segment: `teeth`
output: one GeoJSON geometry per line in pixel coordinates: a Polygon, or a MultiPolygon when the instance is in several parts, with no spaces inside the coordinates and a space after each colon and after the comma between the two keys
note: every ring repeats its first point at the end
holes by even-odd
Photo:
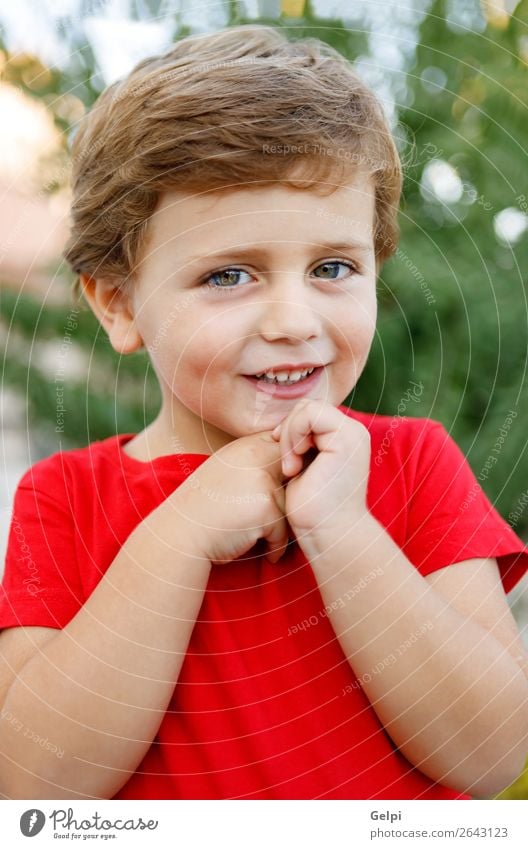
{"type": "Polygon", "coordinates": [[[277,372],[269,371],[256,374],[255,376],[260,379],[264,379],[267,381],[279,384],[289,384],[297,382],[304,379],[314,371],[315,367],[301,371],[294,371],[290,372],[284,371],[277,372]]]}
{"type": "MultiPolygon", "coordinates": [[[[290,373],[288,372],[276,372],[274,376],[275,380],[278,382],[286,382],[289,378],[290,380],[290,373]]],[[[265,376],[270,377],[269,373],[265,376]]]]}

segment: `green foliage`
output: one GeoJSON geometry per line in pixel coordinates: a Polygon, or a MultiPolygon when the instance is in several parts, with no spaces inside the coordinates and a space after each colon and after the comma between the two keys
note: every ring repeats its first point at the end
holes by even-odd
{"type": "Polygon", "coordinates": [[[356,30],[351,29],[345,25],[342,19],[338,18],[333,19],[327,18],[323,20],[316,16],[309,1],[306,2],[303,17],[294,19],[281,15],[278,19],[262,17],[257,20],[247,17],[243,13],[243,4],[235,1],[230,3],[229,26],[257,23],[288,30],[288,37],[296,40],[309,37],[319,39],[330,44],[344,55],[353,57],[367,52],[367,39],[368,31],[360,29],[356,30]]]}
{"type": "MultiPolygon", "coordinates": [[[[526,486],[526,442],[522,423],[528,420],[526,286],[522,271],[528,261],[528,240],[525,236],[513,249],[498,243],[493,230],[493,215],[508,206],[526,209],[528,194],[526,155],[522,144],[528,95],[526,53],[526,0],[517,8],[517,16],[505,30],[488,26],[485,32],[455,31],[446,24],[443,1],[437,0],[422,23],[415,61],[405,76],[410,91],[399,111],[403,158],[406,163],[400,247],[380,273],[378,333],[365,372],[347,401],[358,408],[393,415],[412,381],[424,384],[420,402],[405,409],[405,414],[440,419],[464,450],[477,476],[483,469],[511,409],[518,414],[501,445],[497,463],[481,485],[505,517],[514,510],[526,486]],[[453,164],[464,183],[464,194],[459,202],[447,204],[423,196],[420,186],[425,166],[434,158],[453,164]],[[445,85],[424,84],[423,77],[431,76],[445,74],[445,85]]],[[[67,428],[60,438],[75,447],[118,430],[137,431],[155,416],[161,397],[145,354],[119,359],[89,311],[81,312],[74,343],[90,354],[90,374],[83,380],[69,379],[66,387],[68,407],[67,428]]],[[[69,74],[48,73],[28,57],[27,64],[8,63],[12,81],[55,106],[50,92],[74,92],[89,107],[99,93],[93,83],[93,55],[77,34],[69,74]]],[[[3,321],[26,339],[51,340],[62,336],[67,309],[42,308],[26,297],[3,294],[1,309],[3,321]]],[[[291,37],[315,36],[327,41],[351,59],[368,52],[364,25],[353,30],[340,20],[318,20],[307,2],[304,19],[259,20],[289,29],[291,37]]],[[[8,345],[4,379],[14,385],[28,387],[32,421],[52,427],[56,417],[53,378],[44,374],[33,359],[24,364],[8,345]]],[[[243,15],[243,3],[230,3],[230,24],[250,23],[243,15]]],[[[522,510],[515,530],[527,532],[528,514],[522,510]]],[[[54,115],[66,135],[71,128],[59,115],[54,115]]]]}
{"type": "Polygon", "coordinates": [[[29,420],[45,431],[48,450],[81,446],[114,433],[135,433],[141,430],[155,417],[160,405],[161,392],[146,353],[139,352],[124,359],[113,351],[106,335],[91,312],[84,307],[76,314],[71,306],[43,308],[37,300],[3,289],[0,301],[0,317],[7,334],[7,341],[3,367],[2,384],[24,393],[27,403],[29,420]],[[80,374],[72,373],[70,362],[74,348],[83,354],[87,369],[80,374]],[[52,343],[52,357],[42,358],[47,343],[52,343]],[[64,416],[58,416],[59,400],[64,408],[64,416]]]}
{"type": "MultiPolygon", "coordinates": [[[[379,334],[366,369],[352,397],[353,406],[393,414],[411,379],[425,385],[420,405],[406,411],[408,415],[425,415],[442,421],[465,452],[478,477],[498,440],[510,409],[517,413],[497,456],[497,462],[481,486],[505,517],[513,510],[526,487],[528,461],[524,423],[528,420],[527,361],[527,301],[524,269],[528,266],[528,240],[525,235],[513,249],[498,243],[493,226],[494,215],[508,206],[525,211],[528,186],[524,140],[526,109],[528,105],[528,67],[518,56],[523,44],[511,24],[505,31],[488,27],[484,33],[453,32],[444,20],[443,3],[435,3],[423,24],[415,62],[406,80],[411,90],[411,105],[400,109],[400,121],[409,144],[403,155],[408,159],[401,216],[401,242],[396,256],[383,268],[380,279],[380,303],[379,334]],[[456,167],[465,186],[461,201],[447,205],[423,197],[419,187],[424,168],[431,159],[442,159],[456,167]],[[422,73],[431,67],[445,73],[446,85],[435,92],[421,81],[422,73]]],[[[519,533],[528,529],[526,510],[516,528],[519,533]]]]}
{"type": "MultiPolygon", "coordinates": [[[[526,283],[521,270],[528,265],[528,238],[522,238],[514,250],[498,242],[493,229],[493,216],[507,206],[527,210],[528,184],[523,137],[528,95],[526,52],[526,0],[517,8],[517,17],[504,29],[488,26],[485,32],[453,31],[445,20],[444,2],[436,0],[422,23],[414,65],[405,74],[409,93],[399,111],[403,158],[406,163],[400,247],[380,273],[378,333],[365,372],[348,400],[355,407],[393,415],[412,380],[424,384],[420,402],[405,409],[405,415],[429,416],[441,420],[466,453],[477,476],[482,471],[511,409],[518,414],[500,447],[498,461],[481,485],[505,517],[514,510],[526,486],[526,442],[523,423],[528,420],[526,283]],[[454,165],[465,185],[460,201],[446,204],[424,196],[419,187],[425,166],[434,158],[454,165]],[[423,83],[432,76],[444,74],[445,86],[423,83]]],[[[161,395],[144,353],[119,360],[90,312],[84,310],[79,317],[74,343],[90,354],[90,374],[83,380],[67,380],[68,426],[61,438],[74,447],[121,429],[136,431],[155,416],[161,395]]],[[[7,64],[11,81],[35,96],[44,96],[52,111],[61,100],[50,98],[51,93],[73,92],[89,107],[97,97],[92,54],[77,32],[69,74],[49,72],[32,59],[7,64]]],[[[67,310],[54,309],[5,293],[0,307],[3,321],[25,339],[49,340],[61,338],[67,310]]],[[[32,421],[52,426],[56,418],[53,377],[44,375],[35,359],[24,364],[8,345],[4,377],[9,383],[28,388],[32,421]]],[[[367,52],[365,26],[353,30],[340,20],[318,20],[307,2],[304,19],[259,20],[289,29],[291,37],[315,36],[331,44],[351,59],[367,52]]],[[[243,15],[243,3],[230,2],[230,24],[250,23],[243,15]]],[[[515,529],[521,533],[528,530],[528,514],[523,510],[515,529]]],[[[54,115],[65,136],[72,128],[56,109],[54,115]]]]}
{"type": "MultiPolygon", "coordinates": [[[[526,424],[528,420],[526,268],[528,264],[528,239],[525,235],[513,249],[499,243],[494,233],[493,216],[508,206],[528,212],[528,173],[524,140],[528,99],[527,30],[528,0],[518,4],[515,18],[503,29],[489,25],[483,33],[451,28],[446,21],[444,3],[436,0],[422,23],[414,65],[405,71],[409,93],[399,110],[399,129],[406,169],[401,217],[401,242],[395,257],[383,267],[379,281],[379,329],[365,372],[348,401],[356,408],[394,415],[412,380],[424,384],[420,401],[406,408],[404,415],[427,416],[441,421],[466,453],[476,475],[481,474],[511,410],[518,413],[500,446],[497,463],[481,483],[489,498],[506,518],[527,488],[526,424]],[[465,186],[461,200],[446,204],[425,196],[420,188],[425,166],[435,158],[455,166],[465,186]],[[444,74],[445,85],[433,85],[444,74]]],[[[53,308],[3,290],[0,305],[0,319],[8,337],[2,380],[26,396],[33,426],[46,429],[50,443],[73,448],[118,432],[138,432],[157,415],[161,393],[145,353],[118,358],[92,314],[84,308],[78,315],[72,343],[89,358],[87,373],[64,380],[65,432],[57,432],[57,380],[40,362],[39,345],[63,339],[69,307],[53,308]]],[[[8,79],[33,96],[45,97],[65,137],[72,128],[49,95],[71,93],[89,107],[97,96],[92,52],[77,34],[69,74],[48,71],[28,57],[26,64],[8,63],[8,79]]],[[[315,36],[331,44],[352,60],[368,52],[365,27],[352,30],[340,20],[318,20],[308,3],[303,20],[259,20],[289,30],[290,37],[315,36]]],[[[528,798],[527,773],[499,798],[528,798]]],[[[243,3],[230,2],[230,24],[251,23],[243,14],[243,3]]],[[[518,533],[528,534],[528,510],[522,511],[515,528],[518,533]]]]}

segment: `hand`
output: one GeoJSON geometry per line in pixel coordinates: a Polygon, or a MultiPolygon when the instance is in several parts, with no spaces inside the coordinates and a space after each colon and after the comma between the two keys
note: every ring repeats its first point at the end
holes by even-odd
{"type": "Polygon", "coordinates": [[[247,552],[261,537],[267,540],[269,553],[267,558],[274,563],[282,556],[288,543],[288,524],[285,517],[285,496],[280,458],[280,447],[268,431],[253,434],[234,440],[210,456],[171,496],[179,515],[185,520],[185,528],[196,549],[214,565],[231,561],[247,552]]]}
{"type": "Polygon", "coordinates": [[[290,478],[286,486],[285,507],[287,518],[300,546],[309,558],[345,533],[357,519],[368,513],[366,497],[370,463],[370,435],[363,425],[326,402],[302,398],[273,432],[273,437],[279,440],[284,474],[290,478]]]}

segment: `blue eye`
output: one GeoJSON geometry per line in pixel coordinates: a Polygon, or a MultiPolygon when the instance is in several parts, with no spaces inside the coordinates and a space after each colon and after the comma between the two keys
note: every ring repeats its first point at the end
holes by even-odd
{"type": "Polygon", "coordinates": [[[241,269],[234,268],[229,268],[213,273],[203,281],[204,285],[214,289],[231,291],[239,287],[236,284],[235,279],[237,275],[245,274],[249,277],[251,276],[241,269]],[[222,281],[218,283],[212,281],[222,281]]]}
{"type": "MultiPolygon", "coordinates": [[[[203,285],[216,290],[225,291],[233,291],[240,287],[239,275],[246,275],[250,280],[252,276],[243,270],[236,267],[230,267],[213,273],[202,282],[203,285]]],[[[360,273],[360,269],[356,263],[338,260],[329,260],[316,267],[312,273],[322,270],[323,274],[318,279],[335,280],[348,276],[348,274],[343,274],[339,275],[337,271],[339,266],[348,270],[349,274],[360,273]]]]}
{"type": "Polygon", "coordinates": [[[359,269],[354,263],[334,260],[331,261],[327,261],[317,266],[313,273],[321,269],[323,270],[324,274],[320,279],[340,279],[346,275],[341,275],[339,278],[337,274],[332,273],[339,265],[353,272],[358,273],[359,269]]]}

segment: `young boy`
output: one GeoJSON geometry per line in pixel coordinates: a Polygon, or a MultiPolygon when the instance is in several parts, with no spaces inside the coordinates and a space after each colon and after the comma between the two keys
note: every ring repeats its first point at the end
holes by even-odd
{"type": "Polygon", "coordinates": [[[125,355],[145,346],[162,388],[163,403],[156,420],[137,435],[123,434],[37,462],[23,477],[16,493],[0,611],[1,685],[0,792],[7,798],[308,799],[448,799],[494,796],[521,773],[527,754],[528,659],[504,596],[528,569],[528,551],[478,488],[465,459],[441,425],[428,419],[392,418],[353,411],[342,405],[361,375],[376,329],[376,271],[396,247],[396,215],[401,179],[398,157],[380,107],[343,58],[316,40],[289,42],[273,27],[247,26],[179,41],[167,55],[142,62],[125,80],[107,89],[79,129],[74,144],[72,232],[66,255],[115,350],[125,355]]]}

